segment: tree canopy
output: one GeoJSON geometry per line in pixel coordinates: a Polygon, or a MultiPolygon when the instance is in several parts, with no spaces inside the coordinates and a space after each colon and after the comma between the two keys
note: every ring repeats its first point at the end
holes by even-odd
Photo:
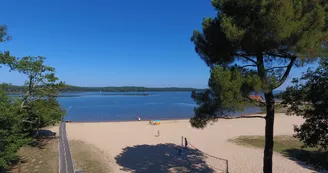
{"type": "MultiPolygon", "coordinates": [[[[15,60],[15,57],[11,56],[9,51],[0,51],[0,68],[2,64],[3,65],[9,65],[12,69],[12,66],[15,60]]],[[[0,25],[0,43],[3,42],[7,41],[11,39],[11,37],[12,36],[8,35],[7,30],[7,26],[5,25],[0,25]]]]}
{"type": "Polygon", "coordinates": [[[328,152],[328,85],[328,59],[322,59],[320,62],[320,66],[315,70],[309,70],[299,79],[293,80],[294,86],[288,87],[282,96],[284,105],[289,106],[288,111],[288,115],[295,115],[304,117],[305,121],[301,126],[295,126],[296,137],[303,141],[306,147],[317,147],[328,152]]]}
{"type": "Polygon", "coordinates": [[[61,117],[65,115],[65,112],[60,106],[56,99],[58,95],[58,90],[65,86],[62,82],[58,82],[58,79],[55,75],[55,69],[52,67],[44,65],[45,57],[24,57],[19,59],[15,65],[15,70],[27,76],[28,79],[25,83],[27,90],[21,101],[20,108],[20,114],[23,121],[24,119],[24,130],[31,130],[38,129],[45,126],[54,124],[59,121],[61,117]]]}
{"type": "MultiPolygon", "coordinates": [[[[222,101],[233,98],[244,98],[244,101],[248,101],[247,96],[251,91],[262,92],[272,91],[282,85],[287,78],[290,71],[293,66],[299,67],[314,61],[319,57],[326,57],[327,50],[328,30],[327,25],[328,17],[327,13],[328,7],[324,0],[308,1],[301,1],[297,0],[291,1],[279,0],[271,1],[265,0],[260,1],[254,0],[213,0],[212,4],[218,12],[216,17],[212,17],[204,18],[202,25],[203,27],[202,31],[194,31],[193,35],[191,39],[195,45],[195,50],[211,69],[211,77],[209,81],[210,90],[204,93],[208,95],[213,101],[220,96],[222,101]],[[229,91],[235,94],[226,95],[218,89],[211,87],[212,83],[219,83],[221,86],[226,85],[234,89],[229,91]],[[232,78],[224,83],[221,80],[226,77],[217,73],[233,73],[239,75],[243,77],[232,78]],[[237,83],[244,83],[241,85],[234,85],[237,83]],[[243,78],[247,76],[248,80],[243,78]]],[[[196,110],[196,115],[203,119],[213,120],[212,111],[205,111],[201,116],[200,110],[196,110]]],[[[227,107],[221,107],[222,109],[233,110],[241,110],[227,107]]],[[[246,105],[237,99],[236,104],[246,105]]],[[[198,94],[193,94],[193,95],[197,102],[198,94]]],[[[200,104],[200,107],[207,107],[209,105],[200,104]]],[[[204,110],[209,109],[198,108],[204,110]]]]}

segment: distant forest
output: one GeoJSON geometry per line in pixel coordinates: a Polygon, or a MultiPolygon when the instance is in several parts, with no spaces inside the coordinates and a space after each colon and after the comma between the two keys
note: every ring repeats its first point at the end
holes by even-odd
{"type": "MultiPolygon", "coordinates": [[[[146,91],[151,92],[149,91],[155,92],[182,91],[191,91],[196,90],[201,91],[201,89],[189,88],[168,87],[164,88],[154,88],[140,87],[132,86],[112,87],[83,87],[67,85],[62,89],[60,89],[60,92],[148,92],[146,91]]],[[[27,90],[27,86],[22,86],[10,85],[6,84],[5,86],[3,83],[2,87],[5,92],[12,93],[17,93],[26,92],[27,90]]]]}

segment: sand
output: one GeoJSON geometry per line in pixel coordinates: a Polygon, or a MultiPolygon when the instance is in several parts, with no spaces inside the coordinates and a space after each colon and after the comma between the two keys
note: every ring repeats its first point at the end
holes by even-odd
{"type": "MultiPolygon", "coordinates": [[[[228,160],[229,172],[236,173],[242,172],[249,173],[262,172],[262,167],[263,151],[259,149],[241,146],[227,141],[242,135],[264,135],[264,119],[221,119],[212,125],[208,125],[205,129],[196,129],[191,127],[188,120],[175,120],[161,121],[161,125],[157,126],[152,126],[147,121],[133,122],[115,122],[93,123],[67,123],[68,140],[80,140],[92,145],[99,149],[109,159],[108,163],[114,172],[226,172],[226,162],[224,159],[228,160]],[[186,155],[180,155],[178,150],[181,145],[181,136],[186,137],[191,145],[197,148],[201,151],[190,149],[186,155]],[[218,158],[214,158],[204,154],[203,152],[204,152],[218,158]],[[159,130],[160,136],[156,137],[159,130]]],[[[314,172],[307,168],[301,164],[284,157],[277,153],[274,153],[273,162],[273,170],[277,173],[301,173],[314,172]]],[[[293,124],[299,125],[303,122],[302,118],[294,116],[286,116],[282,114],[276,114],[274,135],[293,135],[293,124]]]]}

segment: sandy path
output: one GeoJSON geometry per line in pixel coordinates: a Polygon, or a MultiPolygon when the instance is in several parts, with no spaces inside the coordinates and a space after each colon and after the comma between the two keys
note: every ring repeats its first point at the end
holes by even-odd
{"type": "MultiPolygon", "coordinates": [[[[181,145],[181,136],[187,137],[189,142],[202,151],[213,155],[222,158],[229,160],[229,171],[234,173],[241,172],[247,173],[262,172],[262,165],[263,151],[259,149],[244,147],[228,142],[228,139],[234,138],[243,135],[264,135],[264,119],[238,119],[226,120],[222,119],[202,130],[192,128],[187,120],[181,120],[163,121],[160,126],[152,126],[145,122],[128,122],[96,123],[75,123],[67,124],[67,133],[69,140],[81,140],[93,145],[103,151],[108,157],[111,163],[109,163],[115,172],[167,172],[167,170],[174,172],[213,172],[222,172],[226,171],[225,162],[209,157],[201,157],[199,153],[188,159],[178,157],[176,146],[168,145],[168,143],[181,145]],[[161,137],[155,137],[159,129],[161,137]]],[[[274,154],[274,172],[299,173],[314,172],[278,154],[274,154]]],[[[275,135],[289,135],[293,134],[293,124],[300,124],[304,121],[300,117],[291,116],[277,115],[275,123],[275,135]]]]}

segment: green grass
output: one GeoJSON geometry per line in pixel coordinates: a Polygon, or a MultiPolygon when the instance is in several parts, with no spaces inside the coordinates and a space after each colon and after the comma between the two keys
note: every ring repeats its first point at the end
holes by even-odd
{"type": "MultiPolygon", "coordinates": [[[[281,106],[283,105],[277,104],[276,104],[275,107],[275,113],[285,113],[286,115],[288,108],[286,107],[281,106]]],[[[262,107],[260,112],[258,113],[263,114],[267,113],[266,112],[266,108],[264,107],[262,107]]]]}
{"type": "MultiPolygon", "coordinates": [[[[289,158],[292,160],[298,160],[303,162],[316,168],[317,169],[324,169],[328,170],[328,152],[321,152],[319,151],[315,148],[303,148],[303,143],[299,141],[299,140],[290,136],[276,136],[274,139],[274,151],[280,153],[284,156],[289,158]]],[[[262,136],[241,136],[237,138],[232,140],[231,141],[236,143],[242,145],[260,148],[264,148],[264,137],[262,136]]]]}
{"type": "Polygon", "coordinates": [[[80,170],[86,173],[108,173],[112,172],[112,171],[109,165],[111,164],[110,160],[104,155],[102,151],[99,150],[92,145],[86,143],[82,141],[72,140],[73,141],[69,141],[71,153],[72,153],[72,157],[74,162],[74,166],[76,170],[80,170]]]}

